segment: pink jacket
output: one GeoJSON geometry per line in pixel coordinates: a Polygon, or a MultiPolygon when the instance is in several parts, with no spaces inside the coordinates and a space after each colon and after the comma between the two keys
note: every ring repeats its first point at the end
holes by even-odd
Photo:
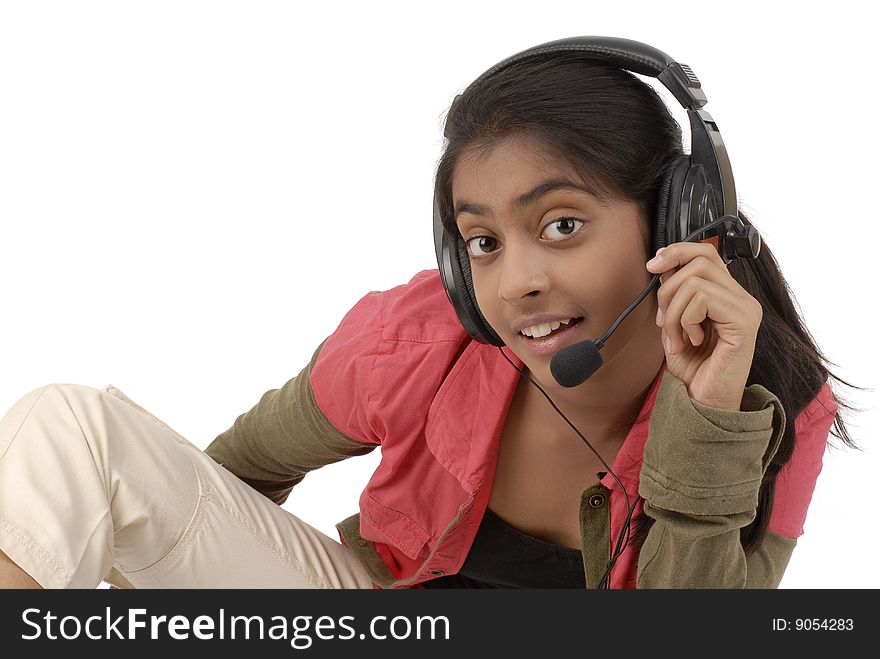
{"type": "MultiPolygon", "coordinates": [[[[406,579],[409,587],[439,575],[456,573],[462,565],[482,519],[492,487],[501,430],[520,375],[498,354],[498,348],[474,341],[462,327],[444,292],[437,269],[420,271],[409,282],[386,291],[368,293],[353,306],[323,346],[309,378],[316,403],[334,427],[352,439],[381,446],[381,462],[360,496],[360,535],[368,540],[396,579],[406,579]]],[[[837,405],[827,384],[795,420],[797,444],[791,461],[778,476],[770,530],[793,539],[801,534],[837,405]]],[[[626,487],[631,502],[638,496],[639,477],[649,426],[647,419],[632,428],[611,467],[626,487]]],[[[638,552],[630,545],[616,563],[609,582],[612,588],[635,588],[638,552]]],[[[626,515],[624,498],[616,481],[607,473],[601,482],[609,490],[611,538],[616,538],[626,515]]],[[[640,417],[651,410],[666,366],[665,362],[646,397],[640,417]]],[[[505,346],[506,355],[521,368],[522,362],[505,346]]]]}

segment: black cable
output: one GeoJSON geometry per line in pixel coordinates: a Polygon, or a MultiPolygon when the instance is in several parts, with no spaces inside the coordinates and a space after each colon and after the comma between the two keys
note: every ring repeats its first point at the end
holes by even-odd
{"type": "MultiPolygon", "coordinates": [[[[623,491],[627,507],[629,510],[629,499],[625,488],[617,476],[601,456],[589,442],[561,411],[538,383],[533,380],[530,376],[518,368],[503,351],[503,348],[499,346],[499,350],[504,358],[510,363],[513,368],[519,372],[521,376],[526,377],[532,384],[538,388],[552,406],[595,454],[617,482],[623,491]]],[[[609,573],[612,562],[606,570],[606,575],[609,573]]],[[[629,517],[628,515],[626,526],[627,532],[629,524],[629,517]]],[[[602,587],[601,580],[598,588],[602,587]]],[[[621,541],[618,540],[618,547],[621,541]]]]}

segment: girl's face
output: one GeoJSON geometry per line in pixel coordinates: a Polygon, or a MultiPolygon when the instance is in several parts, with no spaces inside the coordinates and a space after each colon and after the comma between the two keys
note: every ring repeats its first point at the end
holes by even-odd
{"type": "MultiPolygon", "coordinates": [[[[565,318],[583,317],[583,322],[570,330],[566,344],[600,337],[649,282],[652,275],[646,270],[648,229],[636,202],[603,200],[583,190],[564,186],[541,186],[547,181],[563,179],[583,188],[578,175],[563,161],[554,157],[533,138],[515,135],[484,151],[467,151],[453,170],[452,195],[458,229],[467,246],[476,297],[481,312],[498,335],[542,382],[558,387],[549,371],[550,360],[558,348],[542,355],[518,330],[522,316],[544,313],[565,318]]],[[[624,357],[622,364],[644,357],[646,345],[659,346],[660,334],[655,322],[656,294],[649,294],[615,331],[602,350],[604,366],[587,383],[598,383],[607,366],[617,357],[624,357]]]]}

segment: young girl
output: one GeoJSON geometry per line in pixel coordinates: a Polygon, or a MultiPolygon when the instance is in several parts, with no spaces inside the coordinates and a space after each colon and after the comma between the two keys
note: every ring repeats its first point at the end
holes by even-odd
{"type": "Polygon", "coordinates": [[[832,375],[802,322],[767,244],[752,258],[722,259],[719,242],[674,241],[657,254],[658,219],[672,202],[661,193],[673,165],[684,157],[680,129],[653,88],[585,48],[526,56],[470,84],[447,114],[445,147],[435,181],[436,213],[446,240],[462,242],[468,276],[454,285],[471,293],[479,315],[498,340],[493,346],[467,325],[440,270],[425,270],[390,290],[369,292],[356,303],[299,374],[266,394],[203,452],[115,388],[54,384],[27,393],[0,420],[0,584],[8,586],[93,587],[105,580],[118,587],[426,588],[451,587],[773,588],[778,585],[803,527],[832,423],[840,439],[852,446],[827,379],[832,375]],[[382,460],[359,499],[359,512],[338,524],[339,543],[279,506],[310,470],[379,447],[382,460]],[[600,336],[657,276],[661,286],[630,310],[601,348],[601,366],[583,382],[559,384],[552,359],[561,349],[600,336]]]}

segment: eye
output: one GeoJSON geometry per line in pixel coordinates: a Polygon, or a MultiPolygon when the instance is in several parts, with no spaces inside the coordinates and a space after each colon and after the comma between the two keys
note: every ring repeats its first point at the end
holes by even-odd
{"type": "Polygon", "coordinates": [[[498,242],[494,238],[487,236],[479,235],[471,238],[466,241],[466,245],[470,256],[474,258],[480,258],[490,252],[481,251],[486,247],[486,241],[492,242],[493,241],[498,242]],[[471,247],[475,245],[475,249],[480,250],[479,252],[475,253],[471,247]]]}
{"type": "MultiPolygon", "coordinates": [[[[562,238],[553,238],[550,242],[559,242],[566,239],[580,230],[578,225],[583,226],[587,222],[571,217],[566,216],[554,219],[543,228],[545,232],[551,227],[562,226],[558,229],[562,238]]],[[[495,238],[483,235],[478,235],[470,238],[465,241],[466,246],[469,256],[475,259],[479,259],[489,255],[493,250],[491,250],[492,244],[498,242],[495,238]]]]}
{"type": "Polygon", "coordinates": [[[572,217],[560,217],[550,222],[545,228],[545,230],[550,227],[560,224],[563,224],[566,228],[562,231],[563,239],[575,233],[579,230],[573,223],[577,223],[581,225],[585,225],[585,222],[572,217]]]}

